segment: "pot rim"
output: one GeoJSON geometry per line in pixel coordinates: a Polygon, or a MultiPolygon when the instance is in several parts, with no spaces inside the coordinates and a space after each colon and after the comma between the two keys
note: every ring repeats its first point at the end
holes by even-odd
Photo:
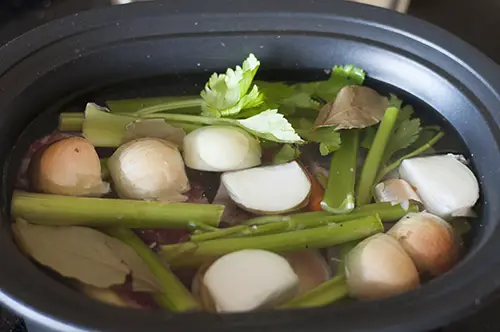
{"type": "MultiPolygon", "coordinates": [[[[126,25],[128,21],[162,15],[166,20],[183,18],[185,24],[179,24],[175,33],[187,35],[204,31],[227,32],[230,25],[230,32],[245,32],[248,26],[234,24],[245,18],[255,19],[256,31],[266,30],[277,33],[287,30],[332,33],[321,23],[334,20],[372,27],[374,34],[396,35],[407,43],[407,52],[418,45],[439,57],[447,58],[451,66],[458,66],[481,83],[485,99],[489,98],[488,104],[500,105],[500,78],[498,65],[474,48],[448,32],[417,19],[387,10],[355,3],[339,2],[332,6],[329,0],[313,0],[306,6],[299,2],[255,0],[250,3],[243,3],[226,0],[202,3],[195,8],[191,3],[172,1],[141,2],[127,5],[96,9],[76,14],[48,23],[22,35],[0,48],[0,78],[12,68],[39,50],[48,47],[67,38],[112,25],[126,25]],[[320,22],[313,26],[310,22],[320,22]]],[[[76,319],[68,321],[68,316],[43,308],[35,308],[25,301],[31,295],[23,293],[22,285],[0,273],[0,302],[30,320],[55,330],[65,331],[115,330],[130,331],[137,330],[132,320],[151,321],[152,328],[171,323],[175,326],[186,326],[191,331],[190,323],[196,316],[199,326],[222,330],[252,330],[257,329],[275,331],[281,328],[296,329],[329,330],[324,321],[332,312],[333,308],[304,309],[297,313],[293,311],[279,311],[222,316],[205,314],[182,314],[162,317],[153,312],[130,311],[101,304],[60,287],[61,296],[74,304],[73,311],[83,310],[76,319]],[[114,319],[114,323],[98,319],[100,311],[114,319]],[[122,328],[115,322],[126,322],[126,326],[122,328]]],[[[379,301],[377,306],[366,303],[358,303],[335,309],[338,315],[346,315],[353,310],[366,310],[370,306],[363,329],[374,327],[382,331],[415,331],[438,326],[441,322],[450,320],[458,313],[464,313],[468,307],[496,289],[500,282],[500,258],[493,255],[494,246],[488,243],[481,249],[490,253],[483,256],[490,265],[486,269],[480,262],[466,259],[446,277],[438,278],[419,290],[396,297],[379,301]],[[445,292],[441,290],[447,278],[454,276],[456,281],[455,292],[445,292]],[[390,325],[385,324],[385,320],[391,318],[390,325]],[[425,316],[427,321],[418,321],[425,316]]],[[[492,114],[493,125],[498,129],[500,114],[492,114]]],[[[9,267],[0,262],[0,272],[9,267]]],[[[500,230],[495,230],[495,234],[500,234],[500,230]]]]}

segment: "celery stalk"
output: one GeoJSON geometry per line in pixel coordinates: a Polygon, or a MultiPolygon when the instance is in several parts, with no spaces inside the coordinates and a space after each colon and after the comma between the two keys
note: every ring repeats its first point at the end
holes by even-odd
{"type": "Polygon", "coordinates": [[[71,132],[79,132],[82,130],[83,126],[84,118],[84,114],[82,113],[71,113],[67,112],[69,113],[62,113],[59,118],[59,123],[58,127],[60,131],[71,132]]]}
{"type": "Polygon", "coordinates": [[[309,229],[286,232],[281,234],[265,235],[253,237],[226,238],[201,242],[187,242],[182,244],[162,246],[161,254],[167,263],[176,268],[192,266],[198,266],[208,259],[226,254],[235,251],[246,249],[258,249],[267,250],[275,252],[285,252],[317,248],[322,248],[340,244],[347,242],[364,238],[384,230],[381,220],[378,216],[370,216],[349,221],[339,224],[331,224],[326,226],[309,229]]]}
{"type": "MultiPolygon", "coordinates": [[[[180,102],[197,100],[197,104],[201,101],[200,97],[195,95],[193,96],[169,96],[145,98],[126,99],[116,100],[108,100],[105,102],[108,108],[113,113],[126,114],[132,114],[151,107],[157,107],[161,105],[171,105],[180,102]]],[[[201,104],[197,106],[183,107],[176,110],[184,114],[201,114],[201,104]]],[[[178,104],[181,106],[185,106],[185,104],[178,104]]]]}
{"type": "Polygon", "coordinates": [[[380,167],[381,161],[383,157],[387,143],[392,133],[394,125],[397,119],[399,113],[399,109],[395,107],[389,107],[385,112],[384,116],[380,124],[362,169],[357,190],[357,204],[362,205],[369,204],[372,197],[372,188],[380,167]]]}
{"type": "Polygon", "coordinates": [[[286,216],[271,216],[259,217],[247,220],[244,224],[197,235],[191,235],[192,242],[198,242],[229,237],[246,237],[266,235],[276,233],[305,229],[318,227],[327,225],[331,223],[338,223],[369,216],[378,215],[383,222],[387,222],[399,220],[408,213],[413,212],[418,212],[420,207],[414,202],[410,202],[408,209],[403,209],[400,204],[394,205],[390,203],[379,203],[367,205],[356,209],[351,213],[342,215],[335,215],[325,212],[310,212],[294,214],[286,216]],[[263,223],[264,219],[268,223],[263,223]]]}
{"type": "MultiPolygon", "coordinates": [[[[87,112],[87,117],[80,113],[62,113],[59,118],[59,131],[82,131],[84,136],[96,147],[108,147],[115,148],[120,146],[123,142],[123,138],[127,125],[141,118],[129,115],[108,113],[106,112],[87,112]]],[[[203,126],[194,123],[178,122],[174,121],[167,122],[176,127],[182,128],[187,133],[195,130],[203,126]]]]}
{"type": "Polygon", "coordinates": [[[278,307],[284,309],[310,307],[321,307],[335,302],[347,296],[349,292],[349,289],[345,281],[345,278],[341,276],[337,276],[323,283],[306,293],[295,298],[278,307]]]}
{"type": "Polygon", "coordinates": [[[130,228],[168,228],[187,229],[210,226],[217,227],[224,209],[222,205],[183,203],[165,203],[150,201],[62,196],[15,191],[12,198],[11,212],[14,217],[19,217],[35,224],[54,226],[65,226],[76,225],[98,227],[120,226],[130,228]]]}
{"type": "Polygon", "coordinates": [[[151,272],[155,275],[165,291],[160,294],[155,294],[154,296],[159,304],[163,307],[174,312],[181,312],[198,309],[198,303],[192,295],[173,273],[167,269],[156,254],[152,252],[150,248],[144,244],[138,236],[130,230],[125,228],[110,228],[105,230],[109,235],[114,237],[129,245],[141,257],[151,270],[151,272]]]}
{"type": "Polygon", "coordinates": [[[331,164],[328,179],[327,186],[324,197],[321,203],[322,209],[331,213],[342,214],[351,212],[355,207],[355,200],[354,196],[357,158],[359,147],[359,130],[352,129],[350,130],[344,130],[341,135],[342,143],[340,149],[335,152],[331,160],[331,164]]]}

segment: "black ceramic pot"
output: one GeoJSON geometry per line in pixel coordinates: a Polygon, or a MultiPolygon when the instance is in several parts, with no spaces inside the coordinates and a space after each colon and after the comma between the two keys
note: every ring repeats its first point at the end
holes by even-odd
{"type": "Polygon", "coordinates": [[[460,317],[471,309],[500,284],[500,112],[500,70],[492,61],[454,36],[421,21],[389,11],[356,4],[316,0],[295,1],[275,0],[184,2],[186,1],[148,2],[91,11],[68,17],[38,28],[18,38],[0,49],[0,159],[2,167],[2,229],[0,240],[0,302],[30,320],[57,331],[303,331],[414,331],[430,329],[460,317]],[[119,309],[95,302],[65,287],[40,271],[16,249],[10,237],[8,210],[13,184],[13,171],[19,163],[19,158],[11,153],[24,129],[40,114],[53,112],[68,101],[111,84],[154,77],[161,75],[180,82],[190,75],[198,73],[205,75],[240,62],[250,52],[255,52],[265,68],[294,73],[295,78],[307,79],[306,73],[317,73],[336,64],[352,63],[365,69],[373,81],[398,88],[415,103],[436,109],[455,130],[466,145],[482,187],[482,202],[474,240],[467,256],[450,272],[413,292],[376,302],[360,302],[317,309],[293,311],[276,311],[220,316],[208,314],[172,314],[161,312],[119,309]]]}

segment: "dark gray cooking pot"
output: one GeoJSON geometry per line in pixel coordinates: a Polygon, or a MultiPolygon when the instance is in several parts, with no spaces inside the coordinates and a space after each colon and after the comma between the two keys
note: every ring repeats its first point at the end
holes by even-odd
{"type": "Polygon", "coordinates": [[[492,61],[457,38],[427,23],[393,12],[356,4],[321,1],[252,0],[246,1],[215,0],[202,2],[168,1],[144,2],[76,14],[38,28],[0,48],[0,159],[2,166],[2,231],[0,239],[0,303],[40,325],[59,331],[322,331],[414,331],[432,328],[460,317],[500,285],[500,141],[500,70],[492,61]],[[69,101],[97,89],[116,83],[161,76],[167,77],[173,85],[199,73],[205,75],[240,62],[250,52],[255,52],[265,68],[294,74],[294,78],[311,79],[319,72],[336,64],[354,64],[365,69],[373,81],[396,87],[415,104],[435,108],[455,130],[466,145],[482,187],[482,198],[472,246],[467,256],[450,272],[413,292],[376,302],[359,302],[308,310],[263,312],[222,316],[196,313],[180,314],[114,308],[91,300],[67,288],[39,270],[17,250],[10,237],[8,208],[14,180],[13,171],[19,164],[19,155],[11,152],[24,129],[45,110],[45,114],[52,112],[69,101]]]}

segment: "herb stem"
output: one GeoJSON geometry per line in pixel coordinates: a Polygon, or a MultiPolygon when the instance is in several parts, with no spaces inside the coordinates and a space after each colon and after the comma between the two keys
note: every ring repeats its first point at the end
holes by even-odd
{"type": "Polygon", "coordinates": [[[191,266],[198,266],[208,259],[226,254],[235,251],[246,249],[258,249],[267,250],[275,252],[287,252],[306,249],[322,248],[340,244],[347,242],[364,238],[383,231],[383,225],[378,215],[351,220],[343,223],[324,226],[311,229],[292,231],[278,234],[266,235],[255,237],[225,238],[195,243],[191,241],[181,244],[162,246],[162,255],[165,259],[167,263],[176,268],[191,266]]]}
{"type": "Polygon", "coordinates": [[[444,132],[440,132],[433,137],[433,138],[423,145],[415,150],[411,152],[400,158],[396,161],[380,170],[379,174],[378,174],[376,183],[381,182],[382,178],[400,165],[403,160],[415,157],[423,153],[429,149],[435,144],[444,136],[444,132]]]}
{"type": "Polygon", "coordinates": [[[153,274],[155,275],[162,286],[164,292],[153,295],[160,305],[171,311],[178,312],[182,312],[199,308],[198,303],[192,295],[172,272],[168,270],[158,256],[154,253],[143,243],[139,237],[130,230],[125,228],[111,228],[105,230],[109,235],[114,237],[129,245],[144,261],[148,266],[153,274]]]}
{"type": "Polygon", "coordinates": [[[384,153],[388,141],[392,133],[394,125],[397,119],[399,113],[399,109],[394,107],[389,107],[386,111],[377,131],[372,145],[369,151],[361,172],[357,193],[357,204],[362,205],[369,204],[372,197],[372,190],[384,153]]]}
{"type": "Polygon", "coordinates": [[[291,300],[279,307],[282,309],[299,308],[310,307],[321,307],[335,302],[347,296],[349,292],[349,289],[343,276],[337,276],[314,288],[308,292],[291,300]]]}
{"type": "Polygon", "coordinates": [[[142,117],[143,116],[158,113],[187,108],[199,107],[199,114],[201,111],[201,106],[204,100],[200,98],[195,99],[182,100],[176,101],[172,101],[155,105],[149,106],[141,109],[136,112],[135,111],[135,115],[142,117]]]}

